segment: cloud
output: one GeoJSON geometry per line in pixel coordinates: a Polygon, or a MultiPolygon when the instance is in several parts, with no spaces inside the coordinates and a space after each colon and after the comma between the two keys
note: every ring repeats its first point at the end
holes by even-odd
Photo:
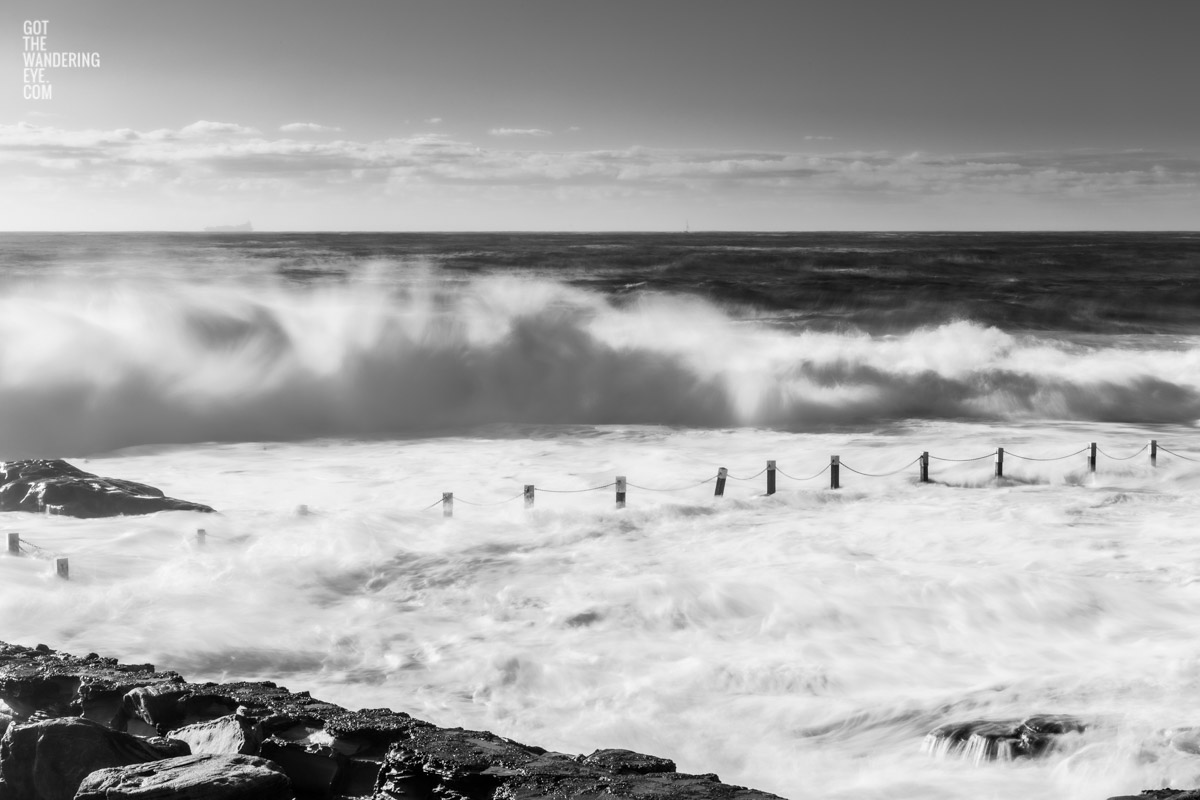
{"type": "Polygon", "coordinates": [[[489,130],[489,134],[493,136],[508,137],[516,136],[539,137],[544,137],[551,136],[553,132],[542,129],[534,128],[493,128],[489,130]]]}
{"type": "Polygon", "coordinates": [[[673,203],[717,199],[731,203],[750,201],[773,207],[801,202],[909,206],[939,202],[943,208],[1024,207],[1071,204],[1074,209],[1159,202],[1178,209],[1194,207],[1200,197],[1200,158],[1188,154],[1143,150],[1086,150],[952,154],[921,152],[854,151],[824,153],[723,149],[624,148],[564,150],[508,148],[495,143],[487,147],[442,134],[363,140],[341,139],[327,141],[264,135],[239,124],[203,121],[182,128],[142,131],[127,128],[71,130],[26,122],[0,126],[0,181],[14,188],[10,195],[39,198],[43,189],[95,193],[97,197],[122,196],[136,187],[148,197],[171,193],[197,198],[299,194],[325,199],[366,190],[384,197],[417,197],[432,191],[494,192],[512,198],[554,195],[564,202],[582,196],[664,198],[673,203]]]}
{"type": "Polygon", "coordinates": [[[213,136],[230,134],[235,135],[254,135],[260,132],[256,129],[233,123],[228,123],[202,120],[191,124],[179,130],[179,136],[213,136]]]}
{"type": "Polygon", "coordinates": [[[426,124],[440,124],[444,119],[440,117],[431,117],[424,120],[426,124]]]}
{"type": "Polygon", "coordinates": [[[341,132],[343,128],[308,122],[295,122],[282,125],[279,129],[282,132],[296,133],[301,132],[319,133],[326,132],[341,132]]]}

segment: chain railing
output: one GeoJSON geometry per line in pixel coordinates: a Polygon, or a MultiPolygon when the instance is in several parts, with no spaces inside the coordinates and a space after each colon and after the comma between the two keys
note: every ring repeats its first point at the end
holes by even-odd
{"type": "MultiPolygon", "coordinates": [[[[455,496],[454,492],[443,492],[441,498],[418,510],[429,511],[441,505],[445,517],[452,517],[455,501],[474,507],[497,507],[523,498],[526,508],[533,508],[536,492],[571,494],[592,492],[615,488],[616,508],[625,508],[628,488],[654,493],[671,493],[687,491],[715,482],[714,497],[723,497],[727,478],[744,482],[766,475],[765,497],[776,494],[776,475],[798,482],[810,481],[829,473],[829,489],[841,489],[840,472],[843,467],[854,474],[869,478],[882,478],[896,475],[918,464],[917,483],[934,483],[929,473],[930,461],[962,464],[993,458],[995,465],[995,479],[1004,479],[1004,456],[1031,462],[1057,462],[1087,453],[1087,469],[1091,474],[1097,472],[1097,457],[1102,456],[1113,461],[1129,461],[1149,450],[1149,466],[1156,466],[1159,452],[1190,462],[1200,463],[1200,458],[1189,456],[1159,445],[1156,439],[1151,441],[1130,455],[1113,455],[1101,449],[1094,442],[1085,447],[1062,456],[1030,456],[1007,452],[1002,446],[984,455],[962,458],[935,455],[925,452],[893,470],[873,472],[858,469],[844,462],[835,454],[820,471],[803,477],[794,476],[778,467],[775,460],[768,461],[766,467],[747,477],[732,476],[724,466],[714,475],[686,485],[673,487],[653,487],[629,482],[623,475],[606,484],[577,489],[536,487],[529,483],[517,494],[494,501],[471,500],[455,496]]],[[[57,575],[65,579],[69,577],[68,558],[21,537],[19,533],[8,533],[8,555],[13,556],[26,556],[55,562],[57,575]]],[[[226,538],[206,533],[205,529],[196,529],[196,546],[203,547],[208,538],[226,538]]],[[[297,514],[303,516],[310,513],[306,504],[298,507],[297,514]]]]}

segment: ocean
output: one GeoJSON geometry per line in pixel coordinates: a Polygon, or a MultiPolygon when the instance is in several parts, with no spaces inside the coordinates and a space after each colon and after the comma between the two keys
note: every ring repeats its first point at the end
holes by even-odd
{"type": "Polygon", "coordinates": [[[59,457],[98,474],[140,481],[221,512],[87,520],[9,513],[3,523],[29,543],[29,557],[0,559],[0,640],[156,664],[196,680],[270,680],[349,707],[391,707],[442,725],[480,729],[568,753],[616,746],[673,758],[682,769],[791,798],[1102,798],[1159,786],[1200,787],[1200,759],[1169,744],[1177,729],[1200,725],[1200,235],[1181,233],[875,234],[28,234],[0,234],[0,458],[59,457]],[[1044,759],[977,763],[923,751],[926,733],[945,722],[1047,714],[1074,714],[1088,725],[1044,759]],[[53,556],[70,558],[70,581],[54,577],[53,556]],[[766,495],[767,460],[777,462],[777,492],[766,495]],[[615,504],[616,477],[627,478],[626,507],[615,504]],[[930,483],[919,481],[918,458],[930,453],[930,483]],[[830,489],[831,457],[840,457],[840,489],[830,489]],[[729,470],[723,496],[714,496],[718,469],[729,470]]]}

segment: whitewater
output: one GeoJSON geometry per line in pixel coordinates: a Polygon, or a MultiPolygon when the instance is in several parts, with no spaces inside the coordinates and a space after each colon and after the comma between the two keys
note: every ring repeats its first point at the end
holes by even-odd
{"type": "Polygon", "coordinates": [[[1200,319],[1195,318],[1197,236],[705,236],[31,235],[0,236],[0,458],[60,457],[98,474],[145,482],[221,512],[88,520],[10,513],[3,523],[30,544],[26,558],[0,558],[0,640],[153,663],[196,680],[270,680],[349,707],[392,707],[442,725],[482,729],[566,753],[618,746],[675,759],[680,768],[793,798],[1102,798],[1159,786],[1200,787],[1200,759],[1169,745],[1177,729],[1200,726],[1200,643],[1197,632],[1200,507],[1200,319]],[[944,722],[1041,714],[1076,714],[1089,726],[1044,760],[980,763],[922,752],[924,735],[944,722]],[[52,557],[70,557],[71,581],[55,578],[52,557]],[[766,496],[766,461],[778,463],[777,493],[766,496]],[[931,453],[930,484],[919,483],[915,460],[931,453]],[[841,457],[841,489],[828,488],[832,455],[841,457]],[[625,509],[613,500],[617,475],[629,480],[625,509]],[[722,497],[713,496],[719,467],[731,474],[722,497]],[[996,478],[993,452],[1005,448],[1004,478],[996,478]],[[1089,442],[1100,446],[1096,472],[1086,462],[1089,442]],[[443,516],[442,493],[454,492],[453,517],[443,516]]]}

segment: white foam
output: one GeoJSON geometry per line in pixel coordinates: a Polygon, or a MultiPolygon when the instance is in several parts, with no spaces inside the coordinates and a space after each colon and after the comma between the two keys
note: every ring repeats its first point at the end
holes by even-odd
{"type": "MultiPolygon", "coordinates": [[[[87,521],[13,513],[4,522],[47,551],[71,556],[71,582],[55,579],[49,560],[0,558],[0,610],[5,639],[156,663],[196,679],[266,678],[348,706],[390,706],[437,722],[479,728],[571,753],[621,746],[675,758],[683,768],[796,798],[849,796],[958,797],[964,792],[1081,798],[1148,787],[1184,769],[1153,731],[1197,724],[1189,711],[1200,671],[1194,647],[1194,534],[1200,514],[1200,468],[1163,453],[1155,470],[1142,454],[1128,461],[1101,460],[1099,474],[1088,476],[1083,453],[1058,462],[1008,461],[1009,483],[994,483],[991,462],[933,462],[934,485],[918,485],[915,465],[889,478],[867,478],[844,470],[840,492],[779,477],[779,494],[764,498],[765,475],[729,483],[718,501],[710,483],[672,494],[629,488],[627,509],[615,511],[612,488],[566,495],[544,491],[604,485],[623,473],[636,485],[670,488],[710,478],[721,465],[740,478],[754,476],[770,457],[794,477],[817,473],[834,453],[861,472],[890,472],[923,450],[952,458],[986,454],[999,444],[1031,457],[1073,453],[1094,437],[1114,456],[1134,453],[1145,444],[1146,431],[1110,425],[1013,426],[928,423],[876,434],[682,430],[658,427],[535,427],[435,438],[143,448],[78,462],[85,470],[154,483],[170,494],[213,504],[221,516],[183,514],[87,521]],[[1072,713],[1093,724],[1080,744],[1103,749],[1105,760],[1058,752],[1044,762],[980,763],[933,759],[920,751],[925,734],[944,722],[975,718],[1013,719],[1036,713],[1072,713]],[[456,493],[455,517],[444,520],[438,502],[444,490],[456,493]],[[532,512],[517,497],[527,482],[539,487],[532,512]],[[194,543],[197,526],[210,533],[203,550],[194,543]]],[[[1159,428],[1156,437],[1190,454],[1190,428],[1159,428]]]]}

